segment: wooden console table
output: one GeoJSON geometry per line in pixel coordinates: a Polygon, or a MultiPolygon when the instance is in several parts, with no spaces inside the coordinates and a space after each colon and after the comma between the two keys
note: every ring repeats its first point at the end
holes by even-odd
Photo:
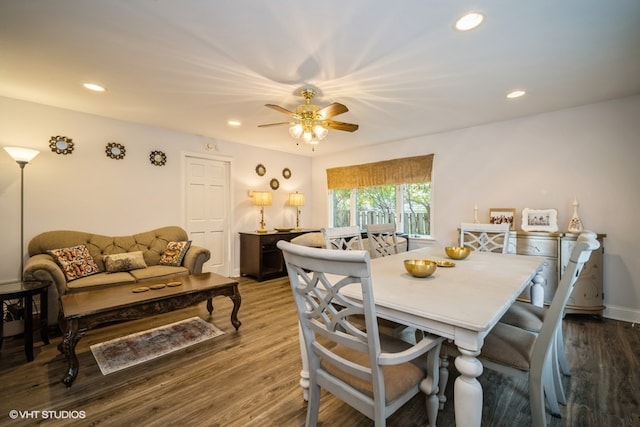
{"type": "Polygon", "coordinates": [[[250,232],[240,232],[240,274],[253,277],[260,281],[270,278],[285,276],[287,274],[283,258],[282,253],[276,246],[277,242],[281,240],[289,241],[300,235],[311,232],[316,232],[319,230],[302,230],[298,231],[281,232],[271,231],[266,233],[250,232]]]}
{"type": "Polygon", "coordinates": [[[58,347],[65,357],[69,368],[62,380],[67,387],[71,386],[79,373],[79,364],[75,351],[77,343],[88,330],[100,324],[114,321],[131,320],[164,313],[188,307],[206,301],[209,314],[213,312],[212,298],[216,296],[228,296],[234,303],[230,321],[237,331],[241,324],[237,317],[241,302],[237,281],[214,273],[204,273],[163,280],[152,281],[63,295],[60,299],[62,309],[59,321],[64,333],[63,340],[58,347]],[[166,284],[180,281],[180,286],[167,286],[138,293],[132,291],[143,286],[150,288],[156,284],[166,284]]]}

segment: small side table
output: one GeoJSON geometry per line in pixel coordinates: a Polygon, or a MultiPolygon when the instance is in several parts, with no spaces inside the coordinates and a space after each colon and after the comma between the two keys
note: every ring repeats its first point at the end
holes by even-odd
{"type": "MultiPolygon", "coordinates": [[[[51,284],[51,281],[21,281],[0,285],[0,305],[6,300],[17,299],[22,299],[24,308],[24,341],[25,353],[28,361],[33,361],[34,357],[33,352],[33,295],[40,295],[40,332],[41,338],[44,344],[49,344],[48,329],[48,289],[51,284]]],[[[0,350],[2,347],[4,324],[3,316],[0,316],[0,350]]]]}

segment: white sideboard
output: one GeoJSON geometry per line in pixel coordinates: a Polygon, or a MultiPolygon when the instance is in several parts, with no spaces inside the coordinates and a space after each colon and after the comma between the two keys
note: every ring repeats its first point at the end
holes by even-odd
{"type": "MultiPolygon", "coordinates": [[[[523,255],[532,255],[541,256],[545,259],[542,274],[545,280],[544,286],[544,305],[550,304],[556,290],[559,281],[569,260],[570,253],[579,234],[567,233],[559,233],[512,231],[509,239],[508,252],[523,255]]],[[[603,257],[604,249],[603,240],[607,235],[598,234],[598,239],[601,245],[599,250],[592,252],[590,259],[583,268],[568,302],[565,313],[580,313],[602,315],[604,309],[603,298],[603,257]]],[[[520,300],[531,301],[528,289],[521,295],[520,300]]]]}

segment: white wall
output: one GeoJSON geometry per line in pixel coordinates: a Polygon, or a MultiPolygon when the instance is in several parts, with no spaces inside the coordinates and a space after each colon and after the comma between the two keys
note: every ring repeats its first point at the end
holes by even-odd
{"type": "Polygon", "coordinates": [[[519,214],[523,208],[557,208],[559,228],[565,231],[572,213],[572,202],[575,196],[580,204],[579,213],[586,228],[605,234],[604,298],[606,307],[605,316],[635,322],[640,321],[640,235],[636,218],[640,210],[640,140],[640,97],[636,96],[533,116],[449,132],[382,144],[333,156],[329,155],[315,158],[313,164],[313,197],[315,204],[313,223],[316,228],[327,223],[327,192],[325,172],[326,168],[422,154],[434,153],[434,237],[442,244],[454,242],[460,222],[473,220],[474,203],[478,205],[480,221],[486,219],[490,207],[515,207],[519,214]]]}
{"type": "MultiPolygon", "coordinates": [[[[248,190],[270,190],[269,183],[272,178],[280,180],[280,188],[274,192],[273,205],[265,208],[265,219],[268,228],[295,225],[295,209],[286,205],[289,192],[310,193],[311,158],[295,154],[296,145],[292,143],[292,154],[271,151],[245,145],[213,140],[199,136],[136,124],[0,97],[0,146],[19,146],[37,149],[41,152],[25,169],[25,253],[30,239],[40,232],[56,229],[78,230],[108,235],[126,235],[168,225],[184,226],[182,205],[181,156],[186,152],[232,158],[234,272],[239,273],[239,240],[237,232],[241,230],[254,230],[258,227],[259,212],[247,194],[248,190]],[[75,144],[73,153],[65,156],[53,153],[48,147],[49,139],[55,135],[68,136],[75,144]],[[108,142],[118,142],[126,147],[126,157],[120,161],[106,157],[105,147],[108,142]],[[148,158],[151,150],[161,150],[167,154],[167,164],[161,167],[151,165],[148,158]],[[267,174],[260,178],[254,171],[258,162],[266,166],[267,174]],[[282,178],[282,171],[287,166],[293,174],[289,180],[282,178]],[[217,144],[217,150],[208,151],[205,147],[207,143],[217,144]]],[[[3,243],[0,247],[0,284],[19,278],[20,169],[5,151],[0,149],[0,234],[3,243]]],[[[308,198],[302,210],[301,222],[304,227],[309,224],[312,201],[308,198]]]]}
{"type": "MultiPolygon", "coordinates": [[[[640,100],[638,96],[434,135],[393,142],[331,156],[300,157],[294,144],[289,154],[94,116],[0,97],[0,146],[14,145],[39,149],[41,153],[25,170],[25,247],[34,234],[53,229],[74,229],[110,235],[125,235],[171,224],[183,225],[180,157],[184,151],[228,157],[232,159],[234,272],[239,273],[238,231],[253,230],[258,227],[259,213],[247,195],[247,190],[268,190],[271,177],[279,179],[281,186],[274,194],[273,205],[264,209],[268,228],[294,225],[296,210],[286,205],[287,194],[296,190],[308,195],[301,216],[302,227],[317,228],[327,224],[326,168],[422,154],[434,153],[434,235],[439,242],[453,242],[459,222],[473,220],[473,206],[477,202],[481,219],[487,215],[489,207],[558,208],[560,228],[566,229],[575,195],[580,203],[580,215],[586,227],[608,236],[605,240],[605,316],[640,322],[640,263],[636,262],[640,251],[638,227],[634,220],[640,210],[640,169],[637,164],[640,158],[640,100]],[[49,151],[48,140],[55,135],[71,137],[75,143],[74,153],[66,157],[49,151]],[[128,152],[123,160],[107,159],[103,149],[111,140],[123,144],[128,152]],[[149,151],[158,149],[168,154],[167,164],[159,168],[148,162],[149,151]],[[268,168],[265,177],[259,177],[253,170],[259,162],[268,168]],[[288,166],[293,176],[286,181],[280,172],[288,166]],[[217,143],[217,151],[206,151],[205,143],[217,143]]],[[[0,283],[16,279],[19,274],[19,221],[20,169],[4,150],[0,150],[0,260],[0,283]]]]}

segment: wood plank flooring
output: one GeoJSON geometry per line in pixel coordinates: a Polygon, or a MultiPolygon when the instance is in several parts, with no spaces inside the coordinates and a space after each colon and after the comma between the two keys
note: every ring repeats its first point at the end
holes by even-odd
{"type": "MultiPolygon", "coordinates": [[[[49,346],[36,342],[34,362],[26,363],[21,338],[7,338],[0,353],[0,425],[17,426],[45,425],[50,426],[299,426],[304,425],[306,409],[299,386],[300,361],[295,310],[287,280],[283,278],[259,283],[241,277],[242,306],[238,315],[243,324],[237,333],[228,320],[233,303],[227,298],[214,299],[215,310],[210,319],[204,305],[146,319],[108,326],[91,331],[79,341],[77,351],[80,362],[80,374],[71,388],[66,388],[60,381],[65,369],[64,360],[56,349],[61,337],[53,337],[49,346]],[[222,336],[136,367],[106,376],[102,375],[88,347],[92,344],[190,317],[195,315],[209,320],[226,332],[222,336]],[[32,418],[10,420],[10,410],[27,411],[51,411],[47,420],[32,412],[32,418]],[[83,411],[84,418],[69,419],[63,417],[74,414],[60,411],[83,411]]],[[[606,319],[602,321],[589,316],[570,315],[564,321],[568,357],[573,375],[565,381],[569,401],[567,407],[561,407],[563,419],[550,418],[550,426],[640,426],[640,326],[606,319]]],[[[530,424],[526,383],[486,370],[480,379],[485,393],[482,424],[486,426],[524,426],[530,424]]],[[[372,426],[373,422],[327,393],[321,399],[320,426],[372,426]]],[[[420,395],[409,402],[387,421],[390,426],[426,426],[425,398],[420,395]]],[[[437,419],[440,426],[454,426],[452,380],[446,390],[449,402],[437,419]]],[[[451,379],[458,374],[452,369],[451,379]]]]}

